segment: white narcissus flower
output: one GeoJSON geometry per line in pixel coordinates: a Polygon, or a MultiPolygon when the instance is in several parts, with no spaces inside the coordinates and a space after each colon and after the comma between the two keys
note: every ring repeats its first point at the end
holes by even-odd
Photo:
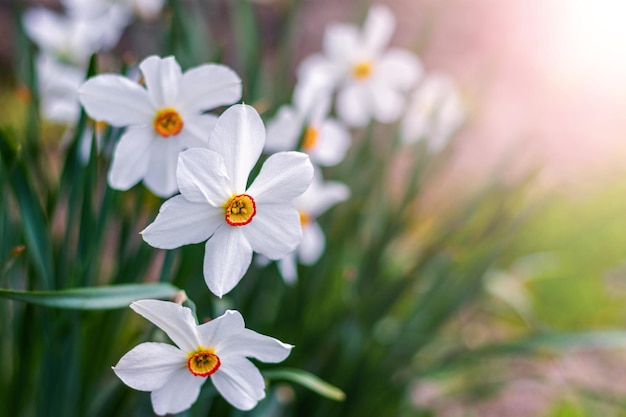
{"type": "Polygon", "coordinates": [[[254,108],[246,105],[235,105],[226,110],[219,118],[210,138],[208,149],[190,149],[180,154],[177,171],[177,179],[181,194],[165,202],[154,222],[141,232],[144,240],[154,247],[172,249],[183,245],[207,241],[204,262],[204,276],[209,289],[219,297],[233,289],[248,269],[254,251],[272,259],[279,259],[295,249],[302,239],[302,230],[298,212],[291,201],[306,190],[313,178],[313,168],[307,155],[299,152],[281,152],[268,157],[252,184],[247,188],[248,178],[260,155],[265,141],[265,130],[262,120],[254,108]]]}
{"type": "Polygon", "coordinates": [[[270,152],[293,150],[297,149],[307,153],[315,164],[322,166],[334,166],[343,160],[350,145],[350,135],[346,127],[340,122],[329,117],[331,104],[330,95],[313,82],[297,84],[294,94],[294,107],[284,106],[280,108],[275,118],[268,124],[265,151],[270,152]]]}
{"type": "Polygon", "coordinates": [[[117,376],[127,385],[136,390],[151,392],[152,405],[156,414],[161,415],[178,413],[188,409],[197,400],[201,387],[209,377],[219,393],[236,408],[243,410],[252,409],[265,395],[265,384],[261,373],[248,358],[253,358],[263,362],[277,363],[287,358],[293,346],[245,328],[244,320],[238,311],[228,310],[224,315],[202,324],[198,325],[190,309],[171,302],[155,300],[141,300],[132,303],[130,307],[164,331],[176,345],[150,342],[140,344],[125,354],[113,368],[117,376]]]}
{"type": "Polygon", "coordinates": [[[41,7],[26,10],[22,19],[26,34],[37,44],[41,51],[52,55],[59,59],[74,65],[84,66],[91,55],[96,52],[112,48],[118,41],[125,27],[118,23],[118,19],[113,11],[105,13],[93,18],[86,18],[79,16],[66,16],[41,7]]]}
{"type": "Polygon", "coordinates": [[[435,74],[425,77],[411,96],[408,107],[401,124],[401,132],[402,140],[406,143],[413,143],[423,139],[427,140],[428,146],[431,151],[438,151],[445,147],[450,138],[463,123],[465,119],[465,110],[458,92],[451,79],[444,75],[435,74]]]}
{"type": "Polygon", "coordinates": [[[333,24],[326,29],[323,44],[323,54],[314,54],[303,61],[298,72],[299,79],[305,82],[311,77],[323,81],[333,89],[337,89],[336,109],[340,118],[350,126],[365,126],[371,118],[384,123],[393,122],[401,116],[405,106],[405,93],[409,91],[421,76],[422,66],[417,57],[409,51],[395,48],[386,49],[395,28],[395,19],[389,8],[378,5],[371,8],[362,29],[350,24],[333,24]]]}
{"type": "Polygon", "coordinates": [[[278,268],[286,283],[294,283],[297,279],[297,261],[305,265],[311,265],[317,262],[325,249],[325,238],[324,233],[316,219],[333,205],[349,198],[350,190],[345,184],[333,181],[324,182],[320,175],[315,175],[310,187],[300,196],[294,199],[294,205],[298,209],[303,230],[303,237],[302,242],[296,250],[278,261],[278,268]]]}
{"type": "Polygon", "coordinates": [[[119,75],[111,74],[98,75],[86,81],[79,89],[79,98],[86,111],[93,119],[106,122],[116,127],[129,126],[116,146],[109,174],[109,183],[113,188],[127,190],[142,179],[149,189],[161,197],[168,197],[177,192],[176,169],[178,155],[182,150],[193,147],[205,147],[208,142],[208,136],[216,120],[216,116],[202,113],[207,110],[233,103],[241,98],[241,80],[234,71],[225,66],[217,64],[206,64],[191,69],[183,73],[174,57],[162,58],[151,56],[141,62],[139,66],[145,80],[146,87],[119,75]]]}

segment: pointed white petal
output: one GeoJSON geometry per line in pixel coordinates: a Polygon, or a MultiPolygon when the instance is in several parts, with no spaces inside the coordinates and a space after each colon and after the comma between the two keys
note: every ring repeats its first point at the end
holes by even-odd
{"type": "Polygon", "coordinates": [[[394,32],[396,23],[395,18],[388,7],[381,5],[376,5],[371,7],[365,22],[364,23],[362,32],[367,50],[376,55],[381,53],[389,43],[394,32]]]}
{"type": "MultiPolygon", "coordinates": [[[[224,314],[197,327],[197,331],[199,339],[202,345],[209,348],[216,348],[219,344],[244,330],[245,326],[245,323],[241,314],[235,310],[227,310],[224,314]]],[[[216,350],[217,355],[221,355],[222,353],[216,350]]]]}
{"type": "Polygon", "coordinates": [[[312,75],[297,84],[294,90],[293,97],[294,105],[298,112],[309,122],[315,123],[326,117],[330,111],[332,99],[332,86],[327,78],[322,74],[314,76],[312,75]]]}
{"type": "Polygon", "coordinates": [[[304,153],[291,151],[292,152],[279,152],[269,157],[262,166],[261,170],[251,186],[247,191],[255,200],[256,204],[290,201],[297,196],[303,193],[308,187],[312,180],[314,170],[308,156],[304,153]]]}
{"type": "Polygon", "coordinates": [[[240,100],[242,93],[241,79],[232,69],[226,66],[218,64],[206,64],[191,69],[185,72],[182,77],[180,92],[179,102],[182,107],[187,110],[197,112],[213,109],[220,106],[232,104],[240,100]]]}
{"type": "Polygon", "coordinates": [[[299,139],[303,129],[303,123],[301,118],[297,112],[292,107],[286,106],[282,106],[278,111],[275,117],[267,125],[267,138],[264,149],[265,153],[269,153],[295,150],[299,139]]]}
{"type": "Polygon", "coordinates": [[[57,52],[64,47],[67,42],[67,30],[63,30],[67,23],[65,19],[62,15],[52,12],[48,9],[43,7],[35,7],[25,10],[22,19],[24,29],[29,38],[38,45],[40,49],[51,52],[57,52]]]}
{"type": "Polygon", "coordinates": [[[332,90],[340,80],[346,69],[345,65],[330,61],[327,57],[320,53],[307,56],[299,65],[297,71],[298,85],[304,84],[303,88],[307,90],[318,88],[324,88],[331,92],[332,90]]]}
{"type": "Polygon", "coordinates": [[[345,184],[334,181],[329,181],[323,182],[321,175],[315,177],[319,179],[319,183],[315,178],[308,191],[293,202],[297,208],[301,209],[314,218],[316,218],[332,206],[339,202],[344,201],[350,197],[350,190],[345,184]]]}
{"type": "Polygon", "coordinates": [[[203,242],[209,238],[224,221],[223,210],[204,204],[190,202],[181,195],[177,195],[166,201],[162,206],[154,222],[141,232],[143,239],[152,246],[163,249],[173,249],[185,245],[203,242]]]}
{"type": "Polygon", "coordinates": [[[256,406],[259,401],[265,397],[265,382],[259,370],[247,359],[233,356],[230,360],[222,362],[220,367],[211,377],[212,382],[218,391],[230,404],[239,409],[244,410],[249,410],[256,406]]]}
{"type": "Polygon", "coordinates": [[[207,148],[211,131],[215,127],[218,117],[212,114],[189,114],[185,113],[183,116],[184,126],[180,134],[176,137],[184,148],[187,149],[197,147],[207,148]]]}
{"type": "Polygon", "coordinates": [[[179,94],[179,89],[182,77],[182,72],[180,67],[173,56],[162,58],[153,55],[146,58],[140,63],[139,67],[144,77],[148,93],[152,103],[157,109],[173,106],[175,105],[179,94]]]}
{"type": "Polygon", "coordinates": [[[297,266],[296,255],[294,251],[281,259],[277,263],[278,269],[286,284],[293,285],[297,281],[298,277],[298,271],[297,266]]]}
{"type": "Polygon", "coordinates": [[[340,119],[350,126],[357,127],[363,127],[367,124],[371,117],[370,103],[372,99],[371,98],[366,85],[358,83],[354,83],[346,86],[339,91],[337,96],[336,109],[340,119]]]}
{"type": "Polygon", "coordinates": [[[133,302],[130,306],[133,310],[151,322],[165,332],[176,345],[184,352],[191,352],[197,349],[199,345],[196,329],[197,325],[191,309],[172,302],[146,299],[133,302]]]}
{"type": "Polygon", "coordinates": [[[326,55],[333,62],[344,66],[353,61],[354,56],[361,51],[359,35],[359,31],[357,27],[350,24],[336,23],[328,26],[325,31],[323,42],[323,50],[326,55]]]}
{"type": "Polygon", "coordinates": [[[208,149],[197,148],[193,148],[179,154],[178,161],[177,176],[181,194],[188,200],[192,202],[209,204],[214,207],[219,208],[232,196],[233,192],[230,188],[230,180],[228,177],[222,156],[208,149]]]}
{"type": "Polygon", "coordinates": [[[237,358],[246,357],[252,358],[269,363],[276,363],[281,362],[286,359],[289,355],[293,346],[282,342],[277,339],[256,332],[249,329],[241,329],[241,330],[218,342],[215,348],[217,355],[227,363],[233,357],[237,358]]]}
{"type": "Polygon", "coordinates": [[[374,75],[378,80],[376,81],[383,83],[387,86],[398,91],[407,91],[412,88],[423,75],[423,67],[417,56],[407,50],[399,49],[389,49],[384,55],[377,64],[376,71],[374,75]]]}
{"type": "Polygon", "coordinates": [[[397,120],[402,114],[405,108],[406,102],[404,95],[384,85],[376,85],[371,88],[373,112],[374,117],[378,122],[385,123],[391,123],[397,120]]]}
{"type": "Polygon", "coordinates": [[[349,131],[343,124],[333,119],[325,119],[319,128],[318,143],[309,152],[312,161],[322,166],[334,166],[343,160],[350,146],[351,140],[349,131]]]}
{"type": "Polygon", "coordinates": [[[191,407],[198,397],[202,386],[206,380],[206,377],[194,376],[186,367],[174,373],[169,381],[162,387],[151,392],[151,398],[154,411],[157,415],[176,414],[186,410],[191,407]]]}
{"type": "Polygon", "coordinates": [[[155,133],[151,128],[143,127],[128,128],[120,139],[115,148],[112,162],[108,176],[108,181],[111,187],[120,190],[127,190],[141,180],[145,175],[148,169],[150,158],[152,144],[155,139],[155,133]]]}
{"type": "Polygon", "coordinates": [[[176,179],[176,169],[180,147],[175,138],[163,138],[158,136],[152,141],[150,159],[147,171],[144,177],[144,184],[155,194],[164,198],[169,197],[178,192],[178,187],[176,179]]]}
{"type": "Polygon", "coordinates": [[[296,249],[302,238],[302,231],[299,214],[295,208],[289,202],[284,203],[264,204],[257,204],[257,214],[249,224],[243,227],[243,233],[254,251],[274,260],[279,259],[296,249]]]}
{"type": "Polygon", "coordinates": [[[207,241],[204,262],[204,277],[208,287],[216,296],[221,297],[232,290],[241,279],[248,269],[252,259],[252,248],[243,235],[242,227],[243,228],[248,226],[231,226],[225,223],[222,227],[218,228],[212,238],[207,241]]]}
{"type": "Polygon", "coordinates": [[[111,74],[102,74],[89,79],[79,88],[79,99],[88,115],[97,121],[105,121],[114,126],[123,126],[139,124],[151,124],[156,114],[156,110],[151,104],[146,90],[138,84],[122,76],[111,74]]]}
{"type": "Polygon", "coordinates": [[[262,151],[265,141],[265,128],[259,115],[253,107],[246,105],[234,105],[227,109],[219,118],[210,138],[209,148],[223,156],[234,193],[240,194],[245,191],[249,174],[256,163],[262,151]]]}
{"type": "Polygon", "coordinates": [[[325,236],[321,228],[317,222],[312,222],[312,223],[303,228],[303,237],[302,242],[298,248],[298,254],[301,262],[306,265],[311,265],[317,262],[323,253],[325,248],[325,236]]]}
{"type": "Polygon", "coordinates": [[[152,391],[160,388],[165,385],[175,371],[186,367],[187,355],[179,349],[174,346],[168,344],[148,342],[140,344],[125,354],[113,368],[114,372],[125,384],[134,389],[142,391],[152,391]]]}

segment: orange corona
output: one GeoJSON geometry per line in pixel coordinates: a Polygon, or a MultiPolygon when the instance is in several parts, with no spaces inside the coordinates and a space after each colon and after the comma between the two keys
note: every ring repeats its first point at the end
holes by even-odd
{"type": "Polygon", "coordinates": [[[158,111],[156,116],[154,120],[154,128],[157,133],[162,136],[165,137],[176,135],[182,130],[183,126],[183,122],[182,118],[178,112],[172,108],[167,108],[158,111]]]}
{"type": "Polygon", "coordinates": [[[254,199],[250,196],[246,194],[240,194],[232,197],[225,205],[225,219],[228,224],[232,226],[241,226],[249,224],[252,220],[256,213],[256,205],[254,199]]]}

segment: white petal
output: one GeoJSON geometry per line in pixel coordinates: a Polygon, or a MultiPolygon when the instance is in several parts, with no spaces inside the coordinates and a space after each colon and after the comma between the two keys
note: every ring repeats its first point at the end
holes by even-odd
{"type": "Polygon", "coordinates": [[[218,119],[216,115],[210,114],[185,114],[183,116],[184,124],[183,129],[180,134],[176,137],[185,149],[197,147],[207,148],[211,131],[215,126],[218,119]]]}
{"type": "Polygon", "coordinates": [[[254,251],[274,260],[279,259],[296,249],[302,238],[302,231],[299,214],[295,208],[290,203],[263,204],[257,204],[257,211],[256,215],[250,223],[243,227],[243,233],[254,251]]]}
{"type": "Polygon", "coordinates": [[[298,278],[298,272],[295,251],[278,260],[277,265],[278,269],[286,284],[291,285],[295,283],[298,278]]]}
{"type": "Polygon", "coordinates": [[[143,239],[152,246],[163,249],[173,249],[184,245],[198,243],[207,240],[224,221],[224,215],[223,210],[204,204],[190,202],[181,195],[177,195],[166,201],[162,206],[154,222],[141,232],[143,239]]]}
{"type": "Polygon", "coordinates": [[[261,119],[257,112],[253,107],[246,105],[234,105],[227,109],[219,118],[210,138],[209,148],[223,156],[234,193],[239,195],[245,191],[249,174],[256,163],[262,151],[265,141],[265,128],[261,119]]]}
{"type": "Polygon", "coordinates": [[[320,53],[307,56],[299,65],[297,71],[298,85],[304,84],[303,88],[307,90],[315,88],[325,88],[331,91],[340,79],[346,69],[344,64],[339,64],[331,61],[320,53]]]}
{"type": "Polygon", "coordinates": [[[240,100],[242,93],[241,79],[232,69],[226,66],[218,64],[206,64],[190,69],[184,73],[181,81],[179,102],[182,107],[187,110],[199,112],[212,109],[224,105],[230,105],[240,100]]]}
{"type": "Polygon", "coordinates": [[[397,49],[391,49],[385,53],[378,63],[374,76],[387,86],[398,91],[409,91],[423,75],[423,68],[421,63],[417,56],[407,50],[397,49]]]}
{"type": "Polygon", "coordinates": [[[402,114],[405,108],[406,101],[402,93],[400,93],[383,85],[374,85],[371,90],[372,97],[373,113],[376,120],[382,123],[391,123],[397,120],[402,114]]]}
{"type": "Polygon", "coordinates": [[[320,74],[314,75],[312,74],[296,85],[293,95],[293,102],[300,115],[304,116],[310,122],[316,122],[326,117],[330,111],[332,99],[332,85],[324,74],[320,74]]]}
{"type": "Polygon", "coordinates": [[[230,180],[228,177],[222,156],[217,153],[207,149],[193,148],[179,154],[178,160],[177,177],[181,193],[187,200],[197,203],[207,203],[217,208],[221,207],[232,196],[233,192],[230,188],[230,180]]]}
{"type": "Polygon", "coordinates": [[[139,67],[144,77],[146,85],[152,104],[158,109],[174,106],[177,100],[179,93],[179,89],[182,77],[182,72],[180,66],[172,55],[163,59],[153,55],[148,57],[141,62],[139,67]]]}
{"type": "Polygon", "coordinates": [[[313,222],[303,228],[303,237],[302,242],[298,248],[298,253],[300,261],[306,265],[311,265],[317,262],[323,253],[325,246],[325,235],[317,222],[313,222]]]}
{"type": "Polygon", "coordinates": [[[395,29],[395,17],[388,7],[381,5],[375,5],[370,8],[368,15],[364,23],[362,32],[367,50],[375,54],[380,54],[389,43],[395,29]]]}
{"type": "Polygon", "coordinates": [[[314,147],[309,153],[312,161],[322,166],[334,166],[343,160],[350,145],[351,141],[350,134],[346,127],[338,121],[332,119],[328,119],[323,121],[319,129],[319,134],[318,141],[314,147]]]}
{"type": "Polygon", "coordinates": [[[248,359],[234,357],[228,361],[224,361],[220,367],[211,377],[212,382],[220,394],[233,406],[241,410],[249,410],[255,407],[258,402],[265,397],[265,382],[260,372],[248,359]]]}
{"type": "Polygon", "coordinates": [[[295,150],[297,146],[299,138],[303,129],[303,123],[301,118],[294,108],[287,106],[282,106],[278,111],[275,117],[267,125],[267,139],[265,144],[264,151],[268,153],[295,150]]]}
{"type": "Polygon", "coordinates": [[[308,156],[304,153],[291,151],[292,152],[279,152],[269,157],[264,163],[258,175],[255,179],[253,183],[247,191],[255,200],[256,204],[290,201],[297,196],[303,193],[308,187],[312,180],[314,170],[308,156]]]}
{"type": "MultiPolygon", "coordinates": [[[[224,314],[197,327],[198,336],[202,346],[216,348],[221,341],[224,341],[243,331],[245,327],[245,323],[241,314],[235,310],[227,310],[224,314]]],[[[221,352],[215,352],[220,356],[221,352]]]]}
{"type": "Polygon", "coordinates": [[[325,53],[331,61],[345,65],[353,60],[354,54],[360,51],[359,38],[359,31],[357,27],[350,24],[336,23],[328,26],[324,32],[323,49],[325,53]]]}
{"type": "Polygon", "coordinates": [[[124,126],[138,124],[151,124],[156,114],[155,108],[151,104],[146,90],[138,84],[122,76],[111,74],[102,74],[89,79],[79,88],[79,99],[88,115],[97,121],[105,121],[114,126],[124,126]]]}
{"type": "Polygon", "coordinates": [[[150,153],[150,159],[147,171],[144,177],[144,183],[153,193],[161,197],[169,197],[178,192],[178,187],[176,179],[176,169],[180,147],[175,138],[164,138],[157,136],[152,143],[150,153]]]}
{"type": "Polygon", "coordinates": [[[153,300],[146,299],[133,302],[130,306],[133,310],[151,322],[165,332],[176,345],[184,352],[191,352],[197,349],[200,344],[196,332],[197,325],[191,309],[169,301],[153,300]]]}
{"type": "Polygon", "coordinates": [[[243,235],[242,228],[248,226],[232,226],[225,224],[222,227],[218,228],[212,238],[207,241],[204,262],[204,277],[208,287],[216,296],[221,297],[232,290],[241,279],[248,269],[252,259],[252,248],[243,235]]]}
{"type": "Polygon", "coordinates": [[[41,49],[56,52],[60,49],[62,49],[67,41],[67,31],[62,29],[66,26],[66,18],[43,7],[34,7],[26,10],[22,17],[22,22],[26,33],[41,49]]]}
{"type": "Polygon", "coordinates": [[[311,216],[316,218],[332,206],[339,202],[344,201],[350,197],[350,190],[345,184],[334,181],[329,181],[323,182],[320,176],[316,176],[309,189],[306,193],[294,200],[295,207],[300,208],[311,216]],[[315,179],[319,177],[319,182],[315,179]]]}
{"type": "Polygon", "coordinates": [[[152,128],[142,127],[129,128],[121,137],[115,148],[113,158],[108,177],[109,184],[113,188],[123,190],[127,190],[141,180],[145,175],[148,169],[151,151],[151,146],[155,138],[155,134],[152,128]]]}
{"type": "Polygon", "coordinates": [[[371,114],[370,106],[371,98],[368,92],[366,85],[359,83],[354,83],[346,86],[340,90],[337,96],[336,109],[339,116],[347,125],[357,127],[363,127],[370,121],[371,114]]]}
{"type": "Polygon", "coordinates": [[[229,337],[219,341],[215,348],[216,352],[220,358],[227,362],[233,357],[247,357],[252,358],[269,363],[276,363],[281,362],[286,359],[289,355],[293,346],[282,342],[277,339],[256,332],[249,329],[242,329],[229,337]]]}
{"type": "Polygon", "coordinates": [[[199,395],[201,387],[207,379],[205,377],[195,376],[189,372],[187,368],[180,370],[173,374],[171,379],[160,389],[152,391],[151,398],[154,411],[157,415],[176,414],[189,409],[197,399],[199,395]]]}
{"type": "Polygon", "coordinates": [[[152,391],[162,387],[171,377],[174,372],[179,369],[184,368],[187,360],[187,355],[179,349],[173,346],[168,344],[148,342],[140,344],[131,350],[122,357],[113,369],[116,374],[125,384],[134,389],[142,391],[152,391]]]}

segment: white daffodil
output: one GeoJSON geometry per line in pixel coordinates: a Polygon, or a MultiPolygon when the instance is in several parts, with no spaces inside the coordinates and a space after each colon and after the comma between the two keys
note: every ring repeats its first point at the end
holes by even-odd
{"type": "Polygon", "coordinates": [[[333,166],[342,161],[350,145],[350,135],[346,127],[340,122],[329,117],[331,102],[329,94],[319,89],[317,85],[310,83],[299,83],[296,87],[294,94],[294,107],[288,106],[281,107],[276,116],[268,125],[265,152],[271,152],[284,151],[297,149],[307,153],[313,162],[322,166],[333,166]]]}
{"type": "Polygon", "coordinates": [[[323,54],[315,54],[304,60],[299,69],[299,79],[306,82],[311,76],[318,82],[324,82],[333,89],[337,89],[336,109],[340,118],[350,126],[365,126],[371,118],[384,123],[397,121],[405,107],[405,99],[404,94],[410,90],[421,76],[422,70],[421,63],[415,55],[404,49],[386,49],[395,28],[395,19],[392,13],[387,7],[379,5],[371,7],[362,30],[351,24],[333,24],[326,29],[323,42],[323,54]]]}
{"type": "Polygon", "coordinates": [[[439,151],[447,144],[450,138],[463,123],[465,119],[465,110],[458,92],[451,79],[443,75],[436,74],[425,77],[411,96],[408,107],[401,124],[401,135],[404,143],[412,143],[424,139],[428,141],[428,146],[431,151],[439,151]]]}
{"type": "Polygon", "coordinates": [[[190,309],[171,302],[155,300],[142,300],[131,303],[130,307],[164,331],[176,345],[152,342],[142,343],[125,354],[113,368],[117,376],[127,385],[136,390],[151,392],[151,398],[154,411],[157,415],[174,414],[188,409],[197,399],[201,388],[208,376],[219,393],[236,408],[243,410],[252,409],[265,395],[265,384],[261,373],[248,358],[253,358],[263,362],[277,363],[287,358],[293,346],[283,343],[276,339],[245,328],[244,320],[238,311],[228,310],[222,316],[198,325],[190,309]]]}
{"type": "Polygon", "coordinates": [[[176,167],[178,154],[185,148],[206,146],[209,134],[216,121],[216,116],[202,113],[207,110],[236,102],[241,96],[241,80],[230,68],[217,64],[206,64],[190,69],[183,74],[174,57],[162,58],[151,56],[141,62],[139,66],[145,80],[146,88],[137,83],[119,75],[109,74],[98,75],[86,81],[79,89],[79,98],[86,111],[93,119],[106,122],[116,127],[129,126],[116,146],[109,174],[109,183],[113,188],[127,190],[142,179],[147,187],[159,196],[168,197],[177,192],[176,167]]]}
{"type": "Polygon", "coordinates": [[[57,13],[44,8],[39,7],[26,10],[22,19],[26,34],[35,42],[42,52],[50,54],[63,61],[75,65],[84,66],[91,55],[96,52],[112,48],[118,41],[124,27],[117,23],[118,19],[114,12],[105,13],[93,18],[85,18],[78,16],[68,16],[57,13]]]}
{"type": "Polygon", "coordinates": [[[240,281],[250,265],[253,252],[261,253],[271,259],[279,259],[295,249],[302,239],[302,231],[298,213],[291,201],[306,190],[313,178],[313,168],[307,155],[299,152],[281,152],[268,157],[254,182],[247,188],[248,177],[262,151],[265,140],[264,124],[255,109],[246,105],[235,105],[226,110],[219,118],[210,138],[208,149],[190,149],[180,154],[177,171],[178,184],[181,194],[172,198],[164,203],[155,221],[142,232],[144,240],[154,247],[170,249],[207,240],[204,261],[204,276],[209,289],[219,297],[228,292],[240,281]]]}
{"type": "Polygon", "coordinates": [[[316,219],[333,205],[349,198],[350,190],[345,184],[333,181],[324,182],[320,175],[315,175],[310,187],[300,196],[294,199],[294,205],[298,209],[303,230],[303,237],[302,242],[296,250],[278,261],[278,268],[286,283],[294,283],[297,279],[297,261],[305,265],[311,265],[317,262],[325,250],[325,235],[316,219]]]}

